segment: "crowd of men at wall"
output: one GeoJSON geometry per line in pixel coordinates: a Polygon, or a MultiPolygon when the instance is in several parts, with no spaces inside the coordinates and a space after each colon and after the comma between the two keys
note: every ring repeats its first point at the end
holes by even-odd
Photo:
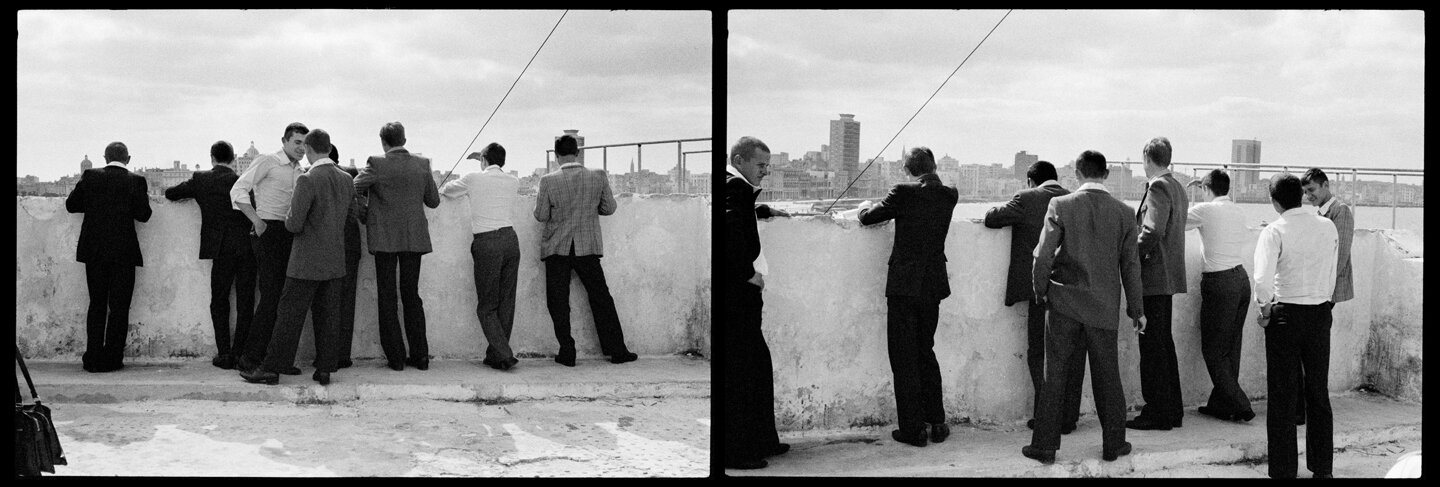
{"type": "MultiPolygon", "coordinates": [[[[307,310],[313,324],[316,348],[313,379],[325,386],[337,370],[351,367],[358,268],[361,257],[361,227],[375,263],[380,343],[389,368],[428,370],[430,358],[423,301],[418,290],[422,256],[432,250],[425,208],[437,208],[441,197],[467,203],[474,240],[471,246],[478,303],[476,313],[486,342],[484,365],[508,371],[519,363],[509,344],[514,322],[519,246],[510,213],[517,199],[518,179],[502,170],[507,158],[503,146],[493,143],[468,157],[481,161],[485,168],[436,188],[429,159],[407,151],[404,125],[391,121],[379,130],[382,154],[369,157],[364,169],[338,167],[339,153],[325,130],[293,122],[284,128],[281,151],[259,156],[242,175],[234,171],[234,147],[222,140],[211,145],[212,170],[195,172],[193,178],[165,191],[171,201],[195,199],[201,211],[199,259],[212,260],[210,309],[217,352],[213,366],[238,370],[245,381],[276,385],[280,374],[300,375],[294,363],[307,310]],[[235,288],[237,320],[230,326],[230,294],[235,288]],[[403,332],[396,300],[403,306],[403,332]]],[[[76,259],[85,265],[90,302],[87,317],[87,347],[82,359],[86,372],[111,372],[122,368],[136,268],[144,265],[135,223],[148,221],[152,213],[143,177],[127,171],[130,156],[125,143],[115,141],[105,148],[106,167],[87,170],[65,202],[69,213],[84,213],[76,259]]],[[[560,348],[554,361],[574,368],[577,350],[570,332],[569,288],[572,270],[585,285],[605,356],[618,365],[638,358],[626,347],[620,322],[600,264],[603,248],[598,216],[612,214],[617,207],[603,170],[585,168],[578,160],[578,141],[567,134],[554,141],[561,168],[543,176],[533,217],[544,226],[541,247],[546,269],[546,301],[560,348]]]]}
{"type": "MultiPolygon", "coordinates": [[[[1102,457],[1107,462],[1132,452],[1125,430],[1170,430],[1182,427],[1184,412],[1171,324],[1172,296],[1187,293],[1184,232],[1198,229],[1203,247],[1200,318],[1202,355],[1214,388],[1199,413],[1229,421],[1248,422],[1256,416],[1238,381],[1243,327],[1251,301],[1259,307],[1257,323],[1265,332],[1268,411],[1266,421],[1270,477],[1297,476],[1296,426],[1306,424],[1307,466],[1316,477],[1330,477],[1332,468],[1332,418],[1327,389],[1331,312],[1335,304],[1353,298],[1349,254],[1354,222],[1349,206],[1330,192],[1326,173],[1315,167],[1300,177],[1286,173],[1269,179],[1270,201],[1280,218],[1261,229],[1249,273],[1241,256],[1251,237],[1240,210],[1229,196],[1230,175],[1217,169],[1197,181],[1207,202],[1190,206],[1185,188],[1170,174],[1171,143],[1159,136],[1143,146],[1146,188],[1136,211],[1110,194],[1103,183],[1110,172],[1103,154],[1087,149],[1074,160],[1081,185],[1073,192],[1059,186],[1054,165],[1042,160],[1028,167],[1028,188],[987,213],[982,223],[992,229],[1013,228],[1005,306],[1023,303],[1027,311],[1027,359],[1034,395],[1030,440],[1020,454],[1047,464],[1053,463],[1063,435],[1077,429],[1084,365],[1089,358],[1095,404],[1103,436],[1102,457]],[[1141,391],[1145,403],[1138,416],[1127,421],[1119,370],[1117,344],[1122,289],[1131,326],[1139,335],[1141,391]],[[1320,211],[1302,209],[1302,196],[1320,211]]],[[[886,285],[888,353],[894,379],[898,428],[891,433],[895,441],[920,447],[949,438],[937,360],[933,350],[939,303],[949,295],[944,243],[958,194],[936,177],[934,154],[919,146],[906,152],[904,169],[916,181],[900,183],[878,204],[862,203],[857,212],[862,226],[896,220],[886,285]]],[[[761,330],[762,294],[769,269],[758,234],[757,220],[789,215],[755,202],[770,159],[769,148],[756,137],[742,137],[730,150],[725,188],[725,246],[722,274],[727,291],[719,315],[724,337],[724,467],[753,470],[767,466],[766,458],[789,451],[776,432],[772,362],[761,330]]]]}

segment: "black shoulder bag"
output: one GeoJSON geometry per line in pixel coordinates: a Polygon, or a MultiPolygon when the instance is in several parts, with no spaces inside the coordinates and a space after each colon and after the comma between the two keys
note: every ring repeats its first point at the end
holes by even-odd
{"type": "Polygon", "coordinates": [[[15,423],[16,437],[15,444],[15,467],[17,476],[38,476],[43,472],[54,473],[54,465],[67,465],[51,416],[50,409],[41,403],[27,368],[17,346],[16,359],[26,380],[33,398],[33,404],[24,404],[17,380],[15,391],[16,404],[15,423]]]}

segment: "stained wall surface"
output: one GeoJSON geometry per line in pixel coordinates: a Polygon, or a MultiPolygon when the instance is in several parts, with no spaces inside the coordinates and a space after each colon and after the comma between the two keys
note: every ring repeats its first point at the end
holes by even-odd
{"type": "MultiPolygon", "coordinates": [[[[710,357],[711,241],[709,197],[700,195],[619,195],[617,212],[600,218],[605,252],[602,263],[629,348],[640,355],[663,355],[695,350],[710,357]]],[[[209,307],[210,260],[198,260],[200,212],[194,201],[171,202],[152,196],[153,215],[149,222],[137,224],[145,265],[137,270],[126,356],[131,357],[212,356],[215,351],[209,307]]],[[[34,358],[78,358],[85,348],[85,318],[88,300],[84,266],[74,260],[83,215],[66,213],[63,198],[17,197],[16,336],[23,353],[34,358]]],[[[424,301],[431,354],[442,358],[482,358],[485,342],[477,317],[468,204],[443,197],[439,208],[426,210],[434,252],[424,255],[418,293],[424,301]]],[[[558,349],[545,298],[545,272],[539,253],[541,225],[533,219],[534,196],[520,198],[511,213],[521,248],[515,323],[510,343],[521,356],[552,356],[558,349]]],[[[358,359],[383,357],[379,342],[374,258],[366,250],[360,263],[353,355],[358,359]]],[[[586,292],[578,279],[572,278],[570,298],[572,330],[580,356],[598,356],[600,351],[586,292]]],[[[308,318],[299,353],[301,361],[313,357],[314,349],[308,318]]]]}

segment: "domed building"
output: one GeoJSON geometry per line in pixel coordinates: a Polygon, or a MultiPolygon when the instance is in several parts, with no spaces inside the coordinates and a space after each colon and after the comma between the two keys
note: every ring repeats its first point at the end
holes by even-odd
{"type": "Polygon", "coordinates": [[[81,171],[82,173],[93,168],[93,163],[88,158],[88,153],[84,159],[81,163],[81,171]]]}
{"type": "Polygon", "coordinates": [[[243,174],[248,168],[253,161],[260,153],[254,146],[253,140],[251,142],[249,149],[241,156],[237,158],[236,165],[236,172],[243,174]]]}

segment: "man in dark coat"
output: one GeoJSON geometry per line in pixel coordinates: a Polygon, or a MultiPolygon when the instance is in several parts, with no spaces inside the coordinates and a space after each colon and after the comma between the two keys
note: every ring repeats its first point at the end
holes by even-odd
{"type": "Polygon", "coordinates": [[[1127,428],[1143,430],[1165,430],[1182,426],[1183,407],[1176,354],[1171,327],[1173,294],[1187,292],[1185,257],[1185,231],[1188,207],[1188,196],[1183,185],[1175,179],[1170,169],[1172,147],[1166,137],[1155,137],[1143,148],[1144,170],[1149,180],[1136,214],[1139,231],[1138,241],[1143,289],[1143,305],[1147,321],[1147,333],[1139,337],[1141,387],[1145,405],[1135,419],[1127,422],[1127,428]]]}

